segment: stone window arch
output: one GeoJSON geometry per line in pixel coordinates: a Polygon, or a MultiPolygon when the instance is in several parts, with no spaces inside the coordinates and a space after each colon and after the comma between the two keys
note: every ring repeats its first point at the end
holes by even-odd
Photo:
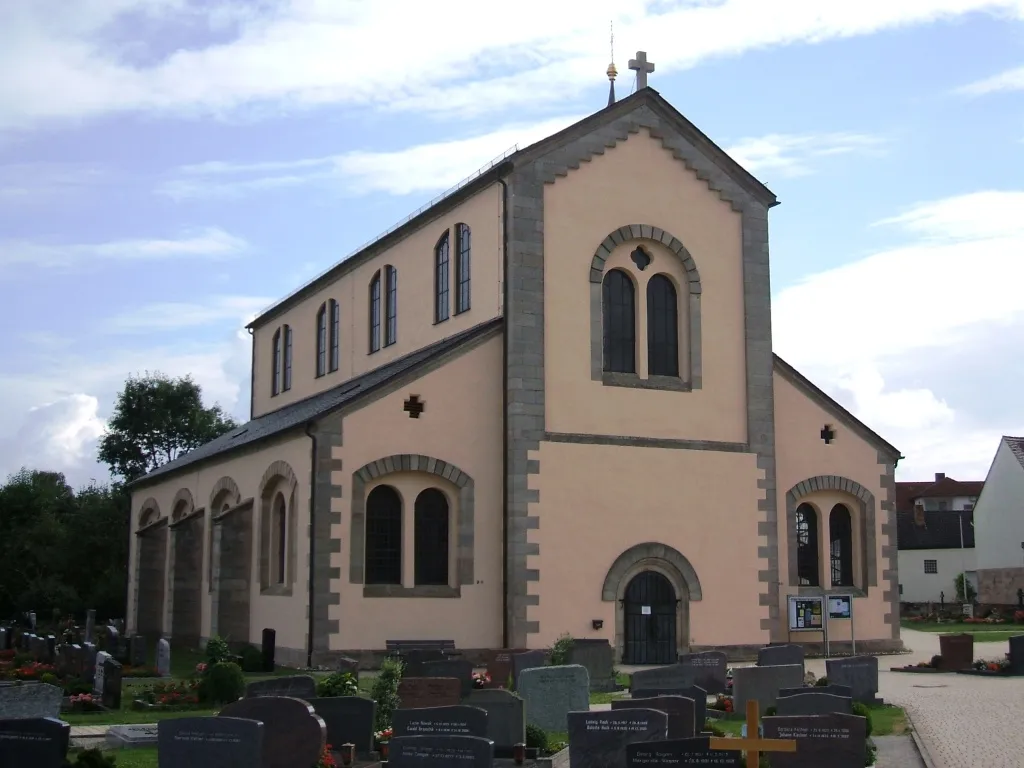
{"type": "Polygon", "coordinates": [[[171,522],[174,523],[190,515],[194,510],[194,502],[191,492],[186,488],[181,488],[176,494],[172,502],[171,508],[172,510],[171,522]]]}
{"type": "Polygon", "coordinates": [[[701,284],[696,264],[680,240],[660,228],[649,225],[634,224],[621,227],[609,234],[599,246],[592,259],[589,279],[591,283],[591,361],[592,379],[608,385],[686,391],[702,388],[701,321],[701,284]],[[642,347],[641,373],[610,371],[605,366],[605,280],[614,271],[606,268],[606,263],[623,245],[631,250],[627,267],[643,291],[637,291],[637,317],[642,317],[648,326],[646,343],[642,347]],[[643,273],[653,263],[651,254],[656,250],[667,251],[678,263],[679,279],[657,272],[648,279],[643,273]],[[666,324],[672,321],[672,313],[664,303],[674,298],[674,335],[666,324]],[[670,353],[675,342],[674,365],[664,357],[670,353]],[[685,337],[680,338],[680,328],[685,329],[685,337]]]}
{"type": "Polygon", "coordinates": [[[238,486],[230,476],[223,476],[215,484],[210,494],[208,522],[206,536],[207,558],[207,566],[206,571],[209,591],[213,592],[213,571],[214,559],[213,555],[214,529],[213,520],[228,510],[241,502],[241,495],[238,486]]]}
{"type": "Polygon", "coordinates": [[[286,461],[274,461],[261,478],[259,495],[260,513],[260,541],[259,554],[261,595],[291,595],[296,578],[298,483],[295,473],[286,461]]]}
{"type": "Polygon", "coordinates": [[[145,500],[140,508],[138,519],[138,523],[137,530],[141,529],[157,521],[160,517],[160,511],[158,503],[152,496],[145,500]]]}
{"type": "MultiPolygon", "coordinates": [[[[473,478],[453,464],[433,457],[416,454],[398,454],[374,460],[355,471],[352,476],[352,498],[350,526],[350,583],[364,585],[364,597],[460,597],[463,585],[474,585],[475,485],[473,478]],[[449,514],[449,541],[454,550],[454,560],[449,553],[448,584],[414,584],[414,578],[406,578],[410,585],[394,584],[370,584],[367,577],[368,494],[388,483],[389,476],[396,475],[395,484],[401,473],[419,473],[436,476],[440,481],[416,483],[417,496],[409,496],[411,501],[433,485],[446,489],[449,514]]],[[[403,517],[413,529],[411,543],[415,555],[415,501],[410,505],[403,502],[403,517]]],[[[404,575],[415,576],[415,560],[412,572],[404,575]]]]}

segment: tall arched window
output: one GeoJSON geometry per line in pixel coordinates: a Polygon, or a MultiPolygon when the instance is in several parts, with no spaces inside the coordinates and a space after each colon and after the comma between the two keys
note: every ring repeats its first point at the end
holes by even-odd
{"type": "Polygon", "coordinates": [[[631,279],[623,270],[613,269],[608,272],[603,281],[603,320],[604,372],[635,373],[635,304],[634,287],[631,279]]]}
{"type": "Polygon", "coordinates": [[[471,232],[468,225],[461,223],[456,225],[456,302],[455,313],[458,314],[470,310],[471,300],[471,232]]]}
{"type": "Polygon", "coordinates": [[[279,492],[275,497],[272,509],[273,552],[274,562],[273,582],[277,584],[284,584],[286,580],[287,525],[287,507],[284,494],[279,492]]]}
{"type": "Polygon", "coordinates": [[[397,271],[391,264],[384,267],[386,292],[385,297],[385,312],[384,347],[393,344],[397,341],[397,271]]]}
{"type": "Polygon", "coordinates": [[[293,334],[290,325],[284,325],[284,357],[282,383],[282,391],[287,391],[291,389],[292,377],[292,366],[293,334]]]}
{"type": "Polygon", "coordinates": [[[328,322],[327,311],[327,306],[325,302],[320,307],[317,313],[316,322],[317,327],[316,348],[316,376],[323,376],[327,371],[328,322]]]}
{"type": "Polygon", "coordinates": [[[449,319],[449,234],[447,230],[435,246],[434,260],[435,290],[435,324],[449,319]]]}
{"type": "Polygon", "coordinates": [[[275,331],[272,341],[272,395],[276,395],[280,393],[281,375],[281,330],[280,328],[275,331]]]}
{"type": "Polygon", "coordinates": [[[833,586],[853,587],[853,556],[851,515],[849,510],[844,504],[837,504],[832,508],[829,518],[831,574],[831,582],[833,586]]]}
{"type": "Polygon", "coordinates": [[[647,286],[648,348],[648,375],[679,376],[677,292],[671,280],[666,275],[658,274],[650,279],[647,286]]]}
{"type": "Polygon", "coordinates": [[[819,575],[818,523],[816,510],[808,504],[801,504],[796,511],[797,550],[796,554],[799,585],[804,586],[820,586],[819,575]]]}
{"type": "Polygon", "coordinates": [[[381,304],[381,278],[379,270],[373,277],[369,286],[369,353],[377,352],[380,348],[381,304]]]}
{"type": "Polygon", "coordinates": [[[396,490],[390,486],[382,485],[373,489],[368,495],[366,501],[366,521],[365,584],[385,584],[402,585],[402,501],[396,490]]]}
{"type": "Polygon", "coordinates": [[[417,496],[414,509],[415,569],[415,585],[449,585],[449,507],[447,499],[441,491],[435,488],[427,488],[417,496]]]}
{"type": "Polygon", "coordinates": [[[332,299],[328,302],[329,310],[330,332],[330,341],[329,372],[338,371],[339,363],[340,335],[340,304],[336,301],[332,299]]]}

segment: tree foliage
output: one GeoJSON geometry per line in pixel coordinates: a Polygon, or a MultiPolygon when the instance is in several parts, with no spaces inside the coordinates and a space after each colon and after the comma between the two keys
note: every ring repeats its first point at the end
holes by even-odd
{"type": "Polygon", "coordinates": [[[126,482],[130,482],[238,426],[218,405],[203,407],[200,387],[189,377],[174,379],[160,373],[148,374],[142,377],[128,379],[123,390],[118,396],[107,433],[100,439],[99,459],[110,466],[112,474],[126,482]]]}

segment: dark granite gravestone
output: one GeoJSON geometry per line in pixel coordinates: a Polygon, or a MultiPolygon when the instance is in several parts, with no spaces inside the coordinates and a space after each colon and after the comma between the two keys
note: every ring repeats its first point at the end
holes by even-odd
{"type": "Polygon", "coordinates": [[[192,717],[163,720],[158,725],[158,765],[174,768],[178,766],[197,768],[260,768],[264,760],[264,724],[253,720],[228,717],[192,717]]]}
{"type": "Polygon", "coordinates": [[[103,670],[101,700],[102,706],[108,709],[117,711],[121,709],[122,689],[122,664],[109,656],[103,660],[103,670]]]}
{"type": "Polygon", "coordinates": [[[866,746],[866,718],[842,714],[785,717],[779,716],[766,717],[762,720],[764,737],[770,739],[791,739],[797,742],[796,753],[772,753],[771,758],[772,768],[860,768],[864,765],[866,746]]]}
{"type": "Polygon", "coordinates": [[[757,666],[770,666],[799,665],[803,667],[805,662],[804,648],[800,645],[794,644],[783,644],[763,647],[758,651],[757,666]]]}
{"type": "Polygon", "coordinates": [[[690,654],[680,654],[678,658],[678,665],[693,668],[692,685],[702,688],[710,694],[714,695],[726,692],[726,684],[728,667],[726,653],[719,651],[708,651],[690,654]]]}
{"type": "Polygon", "coordinates": [[[541,650],[531,650],[521,653],[513,653],[511,658],[514,687],[518,688],[519,678],[522,672],[527,669],[537,668],[546,666],[547,661],[547,656],[545,651],[541,650]]]}
{"type": "Polygon", "coordinates": [[[493,746],[489,739],[469,736],[407,736],[391,738],[389,745],[388,768],[493,768],[493,746]]]}
{"type": "Polygon", "coordinates": [[[483,708],[487,713],[487,738],[494,742],[495,757],[505,756],[516,743],[526,743],[524,702],[521,698],[508,690],[498,689],[481,689],[472,691],[464,701],[467,706],[483,708]]]}
{"type": "Polygon", "coordinates": [[[735,668],[733,672],[733,703],[735,712],[745,712],[747,700],[758,700],[761,716],[769,706],[774,706],[780,689],[786,687],[797,687],[802,683],[804,675],[803,665],[786,665],[784,666],[750,667],[735,668]]]}
{"type": "Polygon", "coordinates": [[[488,729],[488,714],[486,710],[473,706],[456,705],[394,710],[392,724],[394,736],[441,735],[474,736],[486,738],[488,729]]]}
{"type": "Polygon", "coordinates": [[[38,719],[55,718],[59,715],[63,693],[61,688],[45,683],[31,682],[0,687],[0,717],[5,720],[24,719],[38,719]]]}
{"type": "MultiPolygon", "coordinates": [[[[423,662],[420,666],[420,674],[414,677],[453,678],[459,680],[461,687],[461,695],[466,697],[473,688],[473,666],[471,662],[465,659],[450,659],[444,660],[423,662]]],[[[402,677],[410,677],[408,674],[402,677]]]]}
{"type": "Polygon", "coordinates": [[[1010,673],[1013,675],[1024,675],[1024,635],[1009,637],[1009,652],[1008,656],[1010,664],[1010,673]]]}
{"type": "Polygon", "coordinates": [[[70,675],[70,646],[65,644],[58,644],[55,649],[55,655],[54,664],[56,668],[58,677],[64,677],[70,675]]]}
{"type": "Polygon", "coordinates": [[[96,666],[96,662],[98,651],[96,645],[90,642],[85,642],[82,647],[82,668],[81,677],[88,683],[92,684],[95,674],[96,666]]]}
{"type": "Polygon", "coordinates": [[[590,690],[604,692],[615,691],[617,687],[614,672],[614,650],[606,640],[575,639],[569,651],[568,663],[581,665],[587,669],[590,681],[590,690]]]}
{"type": "Polygon", "coordinates": [[[709,737],[695,737],[697,738],[632,744],[626,747],[626,768],[638,768],[652,766],[671,766],[675,768],[683,768],[691,766],[722,768],[742,768],[746,763],[743,753],[738,751],[711,750],[709,737]]]}
{"type": "Polygon", "coordinates": [[[88,609],[87,612],[85,629],[84,634],[84,642],[95,643],[96,609],[88,609]]]}
{"type": "Polygon", "coordinates": [[[11,634],[7,627],[0,627],[0,651],[5,651],[10,649],[11,634]]]}
{"type": "MultiPolygon", "coordinates": [[[[631,700],[640,701],[656,697],[671,696],[677,696],[689,699],[694,702],[694,718],[696,731],[699,732],[703,730],[707,717],[707,702],[708,694],[704,689],[694,686],[686,688],[677,688],[665,692],[646,689],[637,689],[631,695],[631,700]]],[[[672,727],[670,721],[670,733],[672,727]]]]}
{"type": "Polygon", "coordinates": [[[147,660],[146,638],[140,635],[132,635],[128,641],[129,664],[134,667],[145,667],[147,660]]]}
{"type": "Polygon", "coordinates": [[[263,768],[293,768],[316,765],[326,743],[326,725],[307,702],[297,698],[263,696],[252,698],[245,698],[224,707],[217,716],[261,721],[264,725],[264,755],[263,768]]]}
{"type": "Polygon", "coordinates": [[[101,649],[113,656],[118,653],[119,645],[119,634],[117,629],[110,625],[103,626],[103,632],[101,635],[101,649]]]}
{"type": "Polygon", "coordinates": [[[824,693],[848,698],[852,698],[852,689],[848,686],[835,684],[830,682],[827,686],[804,686],[780,689],[779,693],[779,697],[790,696],[811,692],[820,693],[824,693]]]}
{"type": "Polygon", "coordinates": [[[512,654],[525,653],[527,649],[498,649],[491,651],[488,655],[486,665],[488,675],[491,679],[491,686],[514,689],[514,684],[512,662],[512,654]]]}
{"type": "Polygon", "coordinates": [[[826,660],[826,675],[830,683],[847,686],[851,689],[853,700],[865,703],[873,703],[877,700],[878,682],[878,658],[869,656],[835,659],[826,660]]]}
{"type": "Polygon", "coordinates": [[[667,725],[668,717],[665,712],[651,709],[632,709],[615,711],[573,712],[568,713],[569,765],[591,768],[620,768],[625,762],[627,745],[639,742],[664,741],[667,737],[667,725]]]}
{"type": "Polygon", "coordinates": [[[346,673],[351,674],[358,682],[359,676],[359,663],[357,660],[344,656],[342,656],[337,659],[336,671],[340,673],[346,673]]]}
{"type": "Polygon", "coordinates": [[[69,747],[70,725],[55,718],[26,718],[24,719],[0,719],[0,766],[15,768],[62,768],[69,747]]]}
{"type": "Polygon", "coordinates": [[[261,646],[262,658],[262,667],[263,671],[269,673],[274,671],[275,667],[276,643],[276,631],[271,628],[264,628],[262,632],[262,642],[261,646]]]}
{"type": "Polygon", "coordinates": [[[550,732],[565,732],[567,728],[567,713],[572,712],[585,712],[589,710],[589,682],[586,669],[578,665],[566,665],[526,669],[520,673],[518,681],[518,693],[524,701],[527,722],[550,732]]]}
{"type": "Polygon", "coordinates": [[[460,704],[461,699],[461,682],[454,678],[437,678],[415,677],[402,679],[399,684],[398,693],[401,708],[421,708],[435,706],[448,706],[460,704]]]}
{"type": "Polygon", "coordinates": [[[50,634],[45,637],[44,642],[44,655],[43,657],[44,663],[51,664],[55,663],[57,641],[54,635],[50,634]]]}
{"type": "Polygon", "coordinates": [[[67,646],[67,651],[69,663],[69,673],[72,677],[82,678],[84,669],[84,651],[81,645],[77,644],[71,644],[67,646]]]}
{"type": "Polygon", "coordinates": [[[287,697],[308,700],[316,697],[316,680],[310,675],[292,675],[255,681],[247,684],[245,691],[245,698],[253,698],[269,696],[278,697],[287,697]]]}
{"type": "Polygon", "coordinates": [[[313,698],[308,701],[318,716],[325,722],[327,730],[327,741],[336,749],[346,743],[354,743],[357,754],[366,755],[373,749],[373,737],[377,702],[358,696],[336,697],[313,698]]]}
{"type": "MultiPolygon", "coordinates": [[[[697,720],[697,704],[694,699],[673,695],[636,699],[628,699],[611,701],[611,711],[617,711],[631,709],[648,709],[664,712],[667,716],[667,739],[694,738],[698,732],[704,729],[704,719],[697,720]]],[[[701,711],[704,711],[706,696],[702,703],[701,711]]]]}
{"type": "MultiPolygon", "coordinates": [[[[689,688],[699,685],[696,678],[701,677],[707,681],[709,676],[707,668],[695,667],[690,659],[685,663],[678,663],[671,665],[649,669],[639,670],[631,674],[630,690],[655,690],[666,693],[674,693],[681,688],[689,688]]],[[[701,685],[705,690],[710,690],[701,685]]]]}
{"type": "Polygon", "coordinates": [[[446,658],[444,652],[439,649],[411,649],[400,652],[400,657],[403,664],[403,677],[423,677],[427,676],[422,673],[422,665],[427,662],[442,661],[446,658]]]}
{"type": "Polygon", "coordinates": [[[946,671],[966,670],[973,668],[974,656],[974,636],[967,633],[959,634],[944,634],[939,636],[940,648],[940,654],[942,658],[941,668],[946,671]]]}
{"type": "Polygon", "coordinates": [[[785,697],[779,696],[776,703],[776,714],[780,716],[804,716],[834,714],[852,714],[852,698],[836,696],[831,694],[814,692],[809,692],[785,697]]]}

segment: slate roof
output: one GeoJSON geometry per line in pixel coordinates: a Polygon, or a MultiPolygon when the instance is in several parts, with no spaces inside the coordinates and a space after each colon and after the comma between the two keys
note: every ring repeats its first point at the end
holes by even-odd
{"type": "Polygon", "coordinates": [[[915,525],[913,510],[905,512],[897,511],[898,550],[942,549],[959,549],[961,545],[960,521],[963,521],[963,548],[971,548],[975,546],[973,522],[973,511],[924,511],[924,526],[915,525]]]}
{"type": "Polygon", "coordinates": [[[1024,437],[1018,437],[1004,436],[1003,439],[1023,467],[1024,465],[1024,437]]]}
{"type": "Polygon", "coordinates": [[[251,420],[237,429],[219,437],[156,469],[128,485],[133,488],[159,480],[177,471],[302,426],[340,407],[351,403],[402,375],[413,371],[449,352],[500,327],[503,323],[503,318],[495,318],[422,348],[345,382],[335,387],[251,420]]]}
{"type": "Polygon", "coordinates": [[[958,481],[948,477],[935,481],[896,482],[896,507],[898,512],[912,512],[915,500],[921,498],[938,498],[979,497],[984,486],[984,481],[958,481]]]}

